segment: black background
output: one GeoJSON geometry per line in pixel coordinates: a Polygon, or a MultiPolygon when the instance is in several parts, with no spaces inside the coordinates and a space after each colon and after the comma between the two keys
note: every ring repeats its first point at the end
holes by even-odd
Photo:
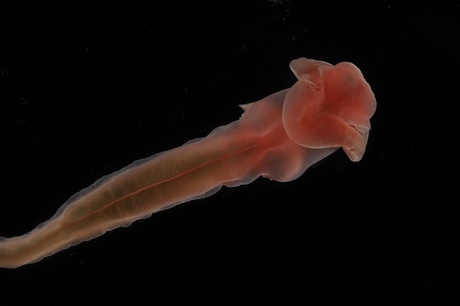
{"type": "Polygon", "coordinates": [[[131,162],[180,145],[189,140],[207,135],[214,128],[237,119],[241,113],[238,104],[251,102],[292,85],[294,81],[288,67],[289,60],[302,56],[332,62],[349,61],[357,64],[372,87],[378,102],[366,155],[360,163],[351,163],[340,150],[293,182],[279,183],[261,179],[247,186],[226,188],[209,198],[184,204],[54,255],[38,263],[13,270],[0,269],[0,305],[23,305],[31,301],[38,305],[83,305],[129,303],[173,304],[184,300],[190,303],[256,302],[275,301],[280,305],[332,305],[337,303],[403,305],[426,303],[433,305],[459,304],[458,241],[458,178],[457,163],[459,80],[460,3],[456,1],[357,1],[285,1],[162,1],[148,2],[120,1],[109,4],[55,4],[19,5],[1,9],[0,50],[0,149],[1,165],[0,236],[21,235],[52,216],[72,194],[131,162]]]}

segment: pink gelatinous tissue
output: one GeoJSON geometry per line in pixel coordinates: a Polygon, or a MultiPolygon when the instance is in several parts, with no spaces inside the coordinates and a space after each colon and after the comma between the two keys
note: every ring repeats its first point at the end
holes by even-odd
{"type": "Polygon", "coordinates": [[[0,238],[0,267],[13,268],[36,262],[61,250],[99,236],[112,229],[129,225],[136,220],[149,217],[153,213],[187,201],[209,196],[224,186],[231,187],[250,183],[260,176],[283,182],[295,179],[305,172],[308,167],[329,155],[341,146],[351,161],[359,161],[364,154],[371,126],[369,121],[376,109],[376,101],[371,89],[358,68],[351,63],[343,62],[334,66],[326,62],[303,58],[290,62],[290,67],[298,80],[292,87],[275,93],[254,103],[242,105],[244,112],[240,119],[227,125],[216,128],[207,137],[186,143],[182,146],[136,162],[110,175],[106,176],[70,198],[51,219],[38,226],[30,232],[21,236],[9,238],[0,238]]]}

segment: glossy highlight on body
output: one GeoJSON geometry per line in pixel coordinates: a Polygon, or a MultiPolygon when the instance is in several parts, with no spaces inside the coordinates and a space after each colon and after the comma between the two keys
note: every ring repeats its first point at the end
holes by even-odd
{"type": "Polygon", "coordinates": [[[376,109],[376,100],[370,88],[358,68],[350,63],[340,63],[334,66],[329,63],[303,58],[291,61],[290,66],[298,80],[292,87],[275,93],[256,102],[242,105],[244,112],[240,119],[227,125],[216,128],[207,137],[188,142],[182,146],[136,162],[112,174],[102,178],[89,187],[71,197],[51,219],[24,235],[10,238],[0,238],[0,267],[13,268],[38,261],[59,251],[99,236],[112,229],[129,225],[136,220],[149,217],[153,213],[191,200],[210,196],[224,186],[232,187],[250,183],[260,176],[282,182],[297,179],[308,167],[342,147],[352,161],[359,161],[364,154],[371,125],[369,121],[376,109]]]}

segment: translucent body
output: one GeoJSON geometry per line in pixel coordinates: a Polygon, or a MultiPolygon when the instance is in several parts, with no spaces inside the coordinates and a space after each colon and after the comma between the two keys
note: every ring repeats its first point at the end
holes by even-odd
{"type": "Polygon", "coordinates": [[[139,161],[101,179],[72,197],[59,209],[56,215],[30,232],[21,236],[9,238],[0,238],[0,267],[12,268],[38,261],[61,250],[101,235],[114,228],[130,225],[133,221],[148,217],[153,213],[190,200],[208,196],[218,191],[223,185],[231,187],[250,183],[260,176],[279,181],[289,181],[297,178],[310,166],[342,146],[352,161],[359,161],[364,153],[370,128],[369,120],[375,111],[376,103],[373,93],[357,67],[349,63],[341,63],[335,66],[323,62],[302,58],[291,62],[290,66],[299,81],[290,88],[280,91],[254,103],[242,105],[244,113],[239,120],[215,129],[207,137],[188,142],[182,146],[139,161]]]}

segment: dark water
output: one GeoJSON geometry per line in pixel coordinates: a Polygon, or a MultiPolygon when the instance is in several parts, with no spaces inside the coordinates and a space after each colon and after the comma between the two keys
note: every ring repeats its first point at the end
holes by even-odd
{"type": "Polygon", "coordinates": [[[27,5],[1,9],[0,50],[0,155],[2,159],[0,215],[0,237],[23,234],[50,217],[70,196],[101,177],[137,160],[206,135],[214,128],[237,119],[241,113],[238,104],[251,102],[292,85],[295,80],[288,68],[289,60],[302,56],[336,63],[347,60],[357,65],[371,85],[378,102],[366,155],[360,163],[351,163],[340,150],[294,182],[282,184],[261,179],[248,186],[223,190],[211,197],[174,208],[58,254],[33,265],[14,270],[0,270],[1,305],[23,305],[32,301],[39,305],[84,305],[124,303],[139,304],[146,299],[153,304],[204,303],[276,301],[278,305],[329,305],[346,302],[373,305],[413,305],[427,302],[431,305],[456,305],[459,299],[458,252],[459,231],[456,210],[457,161],[455,145],[459,138],[457,115],[459,72],[460,7],[457,1],[436,2],[428,5],[420,1],[383,1],[366,4],[334,1],[216,1],[211,5],[203,1],[167,1],[151,3],[27,5]]]}

